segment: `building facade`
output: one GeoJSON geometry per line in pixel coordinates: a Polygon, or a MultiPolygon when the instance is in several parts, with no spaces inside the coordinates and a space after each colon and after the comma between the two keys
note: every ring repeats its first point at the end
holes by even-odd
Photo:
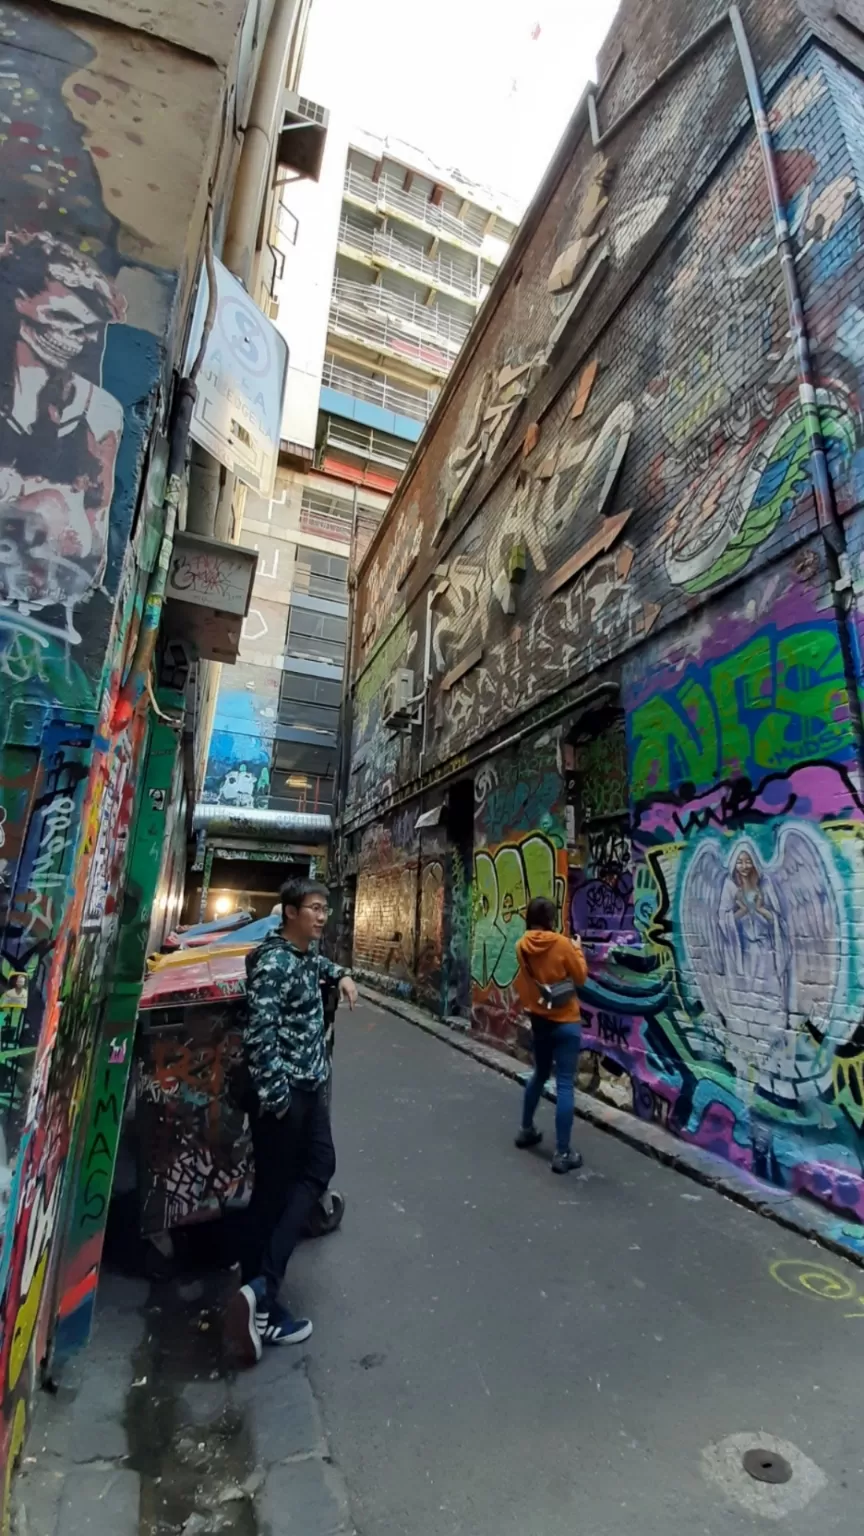
{"type": "Polygon", "coordinates": [[[508,1047],[525,1043],[514,983],[526,905],[534,894],[553,897],[565,928],[582,935],[591,971],[583,993],[582,1085],[759,1176],[835,1210],[839,1240],[860,1250],[864,1241],[864,1117],[862,1113],[864,932],[861,664],[862,486],[864,44],[859,15],[787,0],[726,6],[625,0],[600,57],[600,85],[585,94],[359,575],[353,653],[351,759],[340,849],[358,969],[508,1047]]]}
{"type": "Polygon", "coordinates": [[[195,694],[210,658],[235,656],[254,557],[224,541],[201,511],[186,471],[195,368],[187,345],[197,287],[218,256],[254,295],[262,263],[257,230],[268,231],[285,91],[298,70],[309,5],[296,0],[238,0],[215,6],[179,3],[162,10],[105,0],[76,7],[0,6],[4,48],[0,160],[5,202],[0,240],[0,308],[7,331],[0,411],[0,742],[0,1522],[5,1526],[5,1496],[26,1435],[33,1392],[89,1334],[147,949],[177,917],[187,827],[195,795],[195,694]],[[193,588],[205,568],[215,583],[205,604],[193,588]]]}
{"type": "Polygon", "coordinates": [[[259,554],[252,605],[244,626],[239,664],[222,675],[199,817],[199,850],[188,895],[188,915],[205,917],[239,902],[263,915],[274,903],[281,880],[292,870],[326,874],[336,786],[345,653],[350,619],[349,565],[363,556],[515,232],[516,210],[499,197],[441,169],[411,147],[346,129],[322,107],[298,97],[298,112],[328,125],[319,181],[284,187],[274,235],[279,265],[273,292],[273,316],[290,345],[281,466],[274,498],[246,495],[241,544],[259,554]]]}

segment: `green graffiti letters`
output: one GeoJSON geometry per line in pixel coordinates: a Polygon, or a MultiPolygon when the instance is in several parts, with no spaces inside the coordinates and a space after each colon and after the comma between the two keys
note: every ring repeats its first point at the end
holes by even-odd
{"type": "Polygon", "coordinates": [[[745,775],[755,782],[767,774],[821,758],[846,757],[854,750],[842,654],[834,625],[826,623],[807,626],[779,634],[772,626],[726,658],[688,668],[682,680],[667,692],[656,694],[633,710],[630,726],[633,795],[637,801],[666,793],[689,781],[699,792],[724,779],[745,775]]]}
{"type": "Polygon", "coordinates": [[[546,896],[554,900],[560,912],[564,897],[564,880],[557,875],[557,850],[549,838],[539,832],[518,843],[507,844],[494,851],[477,848],[474,859],[472,981],[482,989],[494,983],[502,989],[512,985],[518,971],[515,944],[525,931],[525,913],[530,900],[538,896],[546,896]]]}

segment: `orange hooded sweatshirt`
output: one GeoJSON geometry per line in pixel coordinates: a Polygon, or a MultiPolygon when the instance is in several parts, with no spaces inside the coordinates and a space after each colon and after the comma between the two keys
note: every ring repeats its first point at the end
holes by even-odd
{"type": "Polygon", "coordinates": [[[547,1010],[542,1004],[536,982],[547,984],[570,978],[578,985],[584,983],[588,974],[588,967],[580,944],[559,933],[547,930],[528,930],[515,946],[520,967],[515,984],[516,990],[527,1012],[535,1014],[556,1023],[575,1022],[580,1018],[579,1002],[575,995],[559,1008],[547,1010]]]}

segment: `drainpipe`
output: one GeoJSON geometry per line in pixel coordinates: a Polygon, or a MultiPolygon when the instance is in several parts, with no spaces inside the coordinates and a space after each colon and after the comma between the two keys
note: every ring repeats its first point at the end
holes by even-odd
{"type": "Polygon", "coordinates": [[[728,13],[740,60],[764,164],[786,294],[790,330],[796,354],[799,397],[809,445],[818,525],[825,545],[850,710],[859,743],[859,755],[864,757],[864,705],[861,698],[857,638],[850,632],[849,611],[853,597],[844,532],[835,503],[818,406],[811,350],[796,264],[794,244],[786,217],[776,159],[762,88],[739,7],[733,4],[728,13]]]}
{"type": "Polygon", "coordinates": [[[844,540],[835,505],[818,408],[811,351],[797,271],[794,244],[786,217],[784,200],[780,186],[775,152],[761,85],[749,41],[738,6],[733,4],[728,12],[737,48],[763,160],[784,284],[791,332],[797,362],[799,398],[810,450],[814,491],[819,525],[828,548],[839,558],[844,550],[844,540]]]}
{"type": "Polygon", "coordinates": [[[339,840],[341,818],[347,798],[350,757],[350,742],[353,725],[353,713],[351,695],[355,617],[356,613],[356,574],[355,555],[359,516],[359,491],[355,484],[353,496],[351,547],[348,587],[348,611],[345,658],[342,681],[340,708],[340,728],[335,781],[334,812],[335,839],[339,840]]]}
{"type": "Polygon", "coordinates": [[[158,559],[149,585],[133,660],[126,680],[117,698],[111,722],[111,735],[116,735],[127,726],[147,686],[163,610],[174,537],[183,490],[185,466],[193,411],[197,393],[197,379],[215,319],[217,302],[216,275],[212,244],[212,211],[208,210],[205,231],[205,261],[208,279],[208,305],[200,346],[188,375],[179,381],[175,397],[167,471],[163,532],[158,559]]]}
{"type": "MultiPolygon", "coordinates": [[[[268,211],[275,143],[281,120],[289,61],[297,30],[298,0],[276,0],[269,26],[261,47],[261,57],[235,181],[221,254],[222,262],[256,301],[257,248],[262,216],[268,211]]],[[[195,453],[190,483],[193,505],[193,520],[196,531],[227,540],[236,541],[234,506],[237,476],[213,465],[206,452],[195,453]]]]}
{"type": "Polygon", "coordinates": [[[287,69],[295,28],[297,0],[277,0],[267,34],[245,133],[225,238],[222,259],[229,270],[242,281],[248,292],[251,285],[257,238],[263,208],[266,201],[276,135],[284,97],[287,69]]]}

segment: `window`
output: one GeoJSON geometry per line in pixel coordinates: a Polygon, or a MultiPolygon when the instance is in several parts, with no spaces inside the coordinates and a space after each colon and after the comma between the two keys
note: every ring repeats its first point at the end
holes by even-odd
{"type": "Polygon", "coordinates": [[[294,587],[298,593],[330,601],[347,604],[348,559],[298,546],[295,560],[294,587]]]}
{"type": "Polygon", "coordinates": [[[347,634],[347,622],[345,618],[316,613],[292,606],[290,611],[286,641],[286,654],[290,656],[329,662],[342,665],[344,661],[345,646],[347,634]]]}
{"type": "Polygon", "coordinates": [[[286,672],[283,677],[281,692],[282,700],[287,700],[328,706],[338,708],[341,703],[341,684],[334,680],[310,677],[286,672]]]}
{"type": "Polygon", "coordinates": [[[335,766],[335,750],[328,748],[278,741],[276,745],[272,774],[273,780],[302,775],[312,778],[332,776],[335,766]]]}
{"type": "Polygon", "coordinates": [[[292,729],[327,732],[335,737],[338,732],[339,720],[339,709],[308,703],[298,703],[283,696],[280,700],[278,716],[280,724],[292,729]]]}

